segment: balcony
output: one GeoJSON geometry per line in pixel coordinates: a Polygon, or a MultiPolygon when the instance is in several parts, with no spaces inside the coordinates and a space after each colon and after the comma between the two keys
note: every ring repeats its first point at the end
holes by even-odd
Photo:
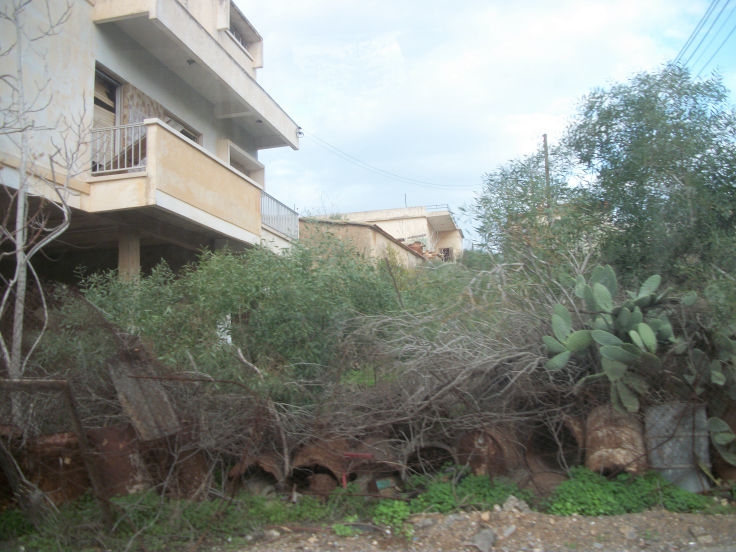
{"type": "MultiPolygon", "coordinates": [[[[117,54],[104,53],[108,49],[116,51],[117,45],[105,42],[119,30],[137,45],[131,50],[126,50],[126,56],[144,57],[151,56],[214,106],[214,118],[230,120],[250,136],[256,149],[288,146],[298,149],[297,125],[255,80],[253,70],[249,65],[255,63],[228,30],[228,20],[211,7],[223,3],[191,1],[188,8],[177,0],[97,0],[94,4],[93,19],[99,30],[99,62],[104,65],[117,59],[117,54]]],[[[251,28],[242,19],[241,35],[248,45],[251,28]]],[[[251,48],[260,53],[260,42],[254,39],[251,48]]]]}
{"type": "Polygon", "coordinates": [[[92,163],[91,172],[92,176],[99,176],[120,173],[143,171],[146,167],[146,127],[144,123],[93,129],[91,133],[90,151],[92,163]]]}
{"type": "Polygon", "coordinates": [[[265,192],[262,192],[261,199],[261,214],[263,226],[281,233],[291,239],[296,240],[299,236],[299,217],[298,213],[265,192]]]}
{"type": "Polygon", "coordinates": [[[254,181],[226,164],[158,119],[148,119],[143,123],[96,129],[92,131],[90,147],[91,163],[91,177],[89,181],[89,195],[84,198],[82,208],[89,212],[119,212],[145,208],[159,212],[168,212],[190,227],[203,227],[219,235],[253,244],[261,243],[262,226],[285,236],[290,240],[298,238],[298,214],[262,190],[254,181]]]}

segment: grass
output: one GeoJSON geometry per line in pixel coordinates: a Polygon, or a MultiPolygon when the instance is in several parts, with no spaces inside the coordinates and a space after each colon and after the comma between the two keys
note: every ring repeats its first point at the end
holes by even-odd
{"type": "Polygon", "coordinates": [[[506,479],[469,475],[463,469],[449,467],[435,476],[413,476],[405,485],[414,498],[402,500],[380,500],[357,495],[360,490],[351,483],[347,489],[338,488],[326,500],[304,495],[295,504],[280,498],[269,498],[241,493],[231,498],[197,502],[163,498],[153,491],[113,499],[117,520],[112,531],[104,532],[101,515],[94,500],[86,495],[76,501],[63,505],[56,516],[48,519],[39,529],[34,529],[17,510],[10,509],[0,512],[0,542],[23,546],[26,551],[77,551],[106,549],[159,551],[189,548],[195,543],[219,546],[224,550],[241,548],[270,525],[311,524],[329,528],[338,536],[352,536],[360,532],[350,524],[368,522],[388,529],[395,535],[411,537],[413,528],[409,520],[412,514],[422,512],[447,513],[460,510],[489,510],[512,495],[541,510],[560,515],[603,515],[642,511],[652,507],[661,507],[677,512],[735,513],[733,505],[725,507],[711,498],[689,493],[673,486],[654,473],[637,478],[623,475],[610,480],[582,468],[573,468],[570,479],[561,485],[545,502],[506,479]]]}

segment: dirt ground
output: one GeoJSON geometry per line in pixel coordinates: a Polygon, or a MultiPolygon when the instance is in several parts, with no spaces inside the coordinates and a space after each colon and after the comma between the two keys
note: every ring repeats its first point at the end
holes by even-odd
{"type": "Polygon", "coordinates": [[[253,544],[240,552],[321,552],[334,551],[357,552],[405,551],[423,552],[522,551],[532,552],[583,551],[619,552],[630,551],[674,552],[679,551],[706,552],[736,552],[736,515],[677,514],[665,511],[654,511],[620,516],[592,517],[577,516],[561,517],[533,512],[496,510],[489,512],[458,513],[449,515],[425,514],[413,516],[414,536],[409,539],[386,534],[365,524],[361,535],[339,538],[330,527],[272,527],[253,539],[253,544]]]}

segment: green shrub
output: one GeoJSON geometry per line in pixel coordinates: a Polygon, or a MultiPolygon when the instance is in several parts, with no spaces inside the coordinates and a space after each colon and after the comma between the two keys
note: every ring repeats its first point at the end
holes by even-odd
{"type": "Polygon", "coordinates": [[[660,507],[677,512],[691,512],[705,510],[711,503],[708,498],[681,489],[664,480],[659,474],[651,472],[639,477],[628,474],[622,474],[610,480],[583,467],[575,467],[570,470],[570,479],[564,482],[557,487],[550,498],[548,509],[550,513],[558,515],[615,515],[640,512],[653,507],[660,507]]]}
{"type": "Polygon", "coordinates": [[[614,484],[601,475],[581,467],[575,467],[570,470],[570,479],[559,485],[553,492],[548,509],[550,513],[558,515],[570,515],[574,514],[593,515],[613,515],[626,513],[624,506],[618,501],[614,491],[614,484]]]}
{"type": "Polygon", "coordinates": [[[478,475],[464,475],[464,470],[453,468],[450,472],[433,476],[419,475],[410,477],[406,487],[411,490],[421,490],[420,494],[409,502],[408,508],[411,513],[429,512],[446,513],[462,509],[490,510],[495,504],[502,504],[512,495],[529,503],[534,502],[535,496],[529,491],[519,489],[515,483],[505,478],[496,478],[492,480],[488,476],[478,475]]]}
{"type": "Polygon", "coordinates": [[[0,512],[0,541],[13,539],[31,533],[34,529],[33,525],[29,522],[20,510],[13,508],[8,508],[0,512]]]}
{"type": "Polygon", "coordinates": [[[360,531],[351,526],[338,523],[332,525],[332,528],[335,534],[336,535],[342,537],[350,537],[360,533],[360,531]]]}
{"type": "Polygon", "coordinates": [[[373,522],[377,525],[387,527],[393,534],[410,537],[412,533],[412,527],[407,521],[411,512],[409,506],[406,502],[398,500],[383,500],[375,508],[373,514],[373,522]]]}
{"type": "Polygon", "coordinates": [[[197,262],[175,274],[164,264],[160,264],[147,276],[128,282],[121,281],[114,272],[89,276],[82,285],[84,295],[105,313],[111,321],[126,331],[152,339],[158,358],[172,367],[191,366],[191,358],[200,370],[223,379],[243,379],[243,368],[235,353],[238,347],[251,362],[260,366],[291,365],[299,378],[313,379],[324,375],[324,369],[338,354],[337,348],[350,319],[359,313],[374,314],[396,308],[396,295],[386,270],[364,259],[348,246],[336,239],[327,238],[312,246],[300,245],[280,256],[265,249],[255,248],[239,253],[229,251],[203,252],[197,262]]]}
{"type": "Polygon", "coordinates": [[[338,486],[330,495],[327,502],[331,519],[343,519],[355,521],[359,519],[371,519],[377,500],[360,495],[364,492],[356,483],[352,482],[347,484],[346,489],[338,486]]]}
{"type": "Polygon", "coordinates": [[[502,504],[512,495],[531,504],[535,498],[531,491],[520,489],[514,482],[502,477],[491,480],[486,476],[469,475],[458,483],[459,507],[471,507],[475,509],[490,510],[495,504],[502,504]]]}
{"type": "Polygon", "coordinates": [[[451,481],[436,480],[429,483],[424,491],[418,496],[411,501],[409,506],[412,513],[425,512],[433,512],[446,513],[458,509],[458,500],[454,483],[451,481]]]}

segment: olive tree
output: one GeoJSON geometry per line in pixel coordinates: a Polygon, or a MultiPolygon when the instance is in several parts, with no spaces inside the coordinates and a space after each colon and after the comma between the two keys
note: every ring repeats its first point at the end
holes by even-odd
{"type": "Polygon", "coordinates": [[[736,217],[736,115],[728,100],[728,91],[717,76],[700,81],[693,78],[685,68],[669,65],[657,72],[637,74],[627,82],[593,90],[584,98],[564,140],[574,161],[579,163],[591,185],[590,191],[607,206],[607,223],[603,248],[604,260],[613,264],[620,273],[638,276],[656,272],[680,281],[702,276],[701,267],[710,265],[723,250],[719,244],[732,238],[736,217]]]}

